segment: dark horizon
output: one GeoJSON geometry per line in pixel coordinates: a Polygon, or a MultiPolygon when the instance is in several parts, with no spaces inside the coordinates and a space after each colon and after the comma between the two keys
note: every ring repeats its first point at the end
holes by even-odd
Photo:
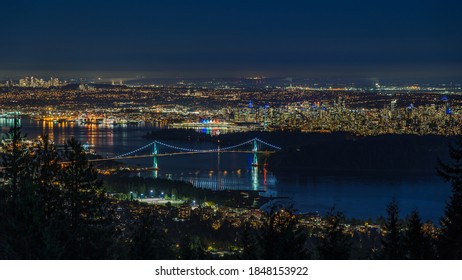
{"type": "Polygon", "coordinates": [[[411,86],[415,85],[426,86],[454,86],[458,87],[462,85],[462,79],[440,79],[434,78],[420,79],[390,78],[386,79],[377,77],[361,78],[349,78],[341,77],[325,78],[305,77],[283,76],[262,76],[258,75],[238,76],[224,76],[196,77],[187,75],[183,76],[154,75],[150,76],[140,75],[132,75],[125,73],[106,73],[104,72],[84,75],[80,75],[74,72],[70,73],[38,72],[29,71],[21,74],[0,76],[0,84],[9,81],[17,82],[21,79],[28,77],[32,77],[47,80],[51,78],[55,78],[75,84],[83,83],[106,84],[111,84],[113,81],[117,86],[121,80],[124,85],[142,85],[157,84],[172,85],[180,83],[197,83],[198,86],[202,83],[222,83],[230,85],[235,84],[239,84],[251,86],[279,86],[283,85],[304,86],[344,86],[375,87],[378,83],[382,86],[411,86]],[[251,81],[255,78],[261,79],[259,81],[251,81]]]}

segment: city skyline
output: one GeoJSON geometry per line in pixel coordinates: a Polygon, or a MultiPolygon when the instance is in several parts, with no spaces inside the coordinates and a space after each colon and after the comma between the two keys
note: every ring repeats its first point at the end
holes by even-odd
{"type": "Polygon", "coordinates": [[[256,76],[311,78],[328,80],[337,79],[357,80],[378,79],[411,82],[460,82],[462,77],[462,57],[459,50],[462,45],[462,36],[458,29],[461,20],[456,13],[462,4],[454,1],[412,1],[403,2],[393,1],[369,3],[361,0],[346,3],[342,1],[314,2],[290,1],[282,4],[276,1],[215,3],[211,1],[164,3],[113,1],[109,5],[100,1],[74,3],[22,1],[9,2],[6,8],[9,12],[0,21],[5,40],[0,47],[0,76],[6,79],[25,76],[94,77],[100,76],[129,79],[138,77],[157,78],[214,78],[256,76]]]}

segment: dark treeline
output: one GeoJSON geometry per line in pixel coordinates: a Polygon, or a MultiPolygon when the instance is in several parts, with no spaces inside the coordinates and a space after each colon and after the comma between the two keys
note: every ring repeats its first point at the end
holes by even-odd
{"type": "Polygon", "coordinates": [[[198,204],[207,201],[212,201],[217,204],[230,207],[237,206],[243,207],[255,205],[259,206],[265,203],[268,199],[260,196],[258,192],[250,190],[246,191],[226,190],[216,191],[208,189],[194,187],[191,183],[166,179],[133,176],[132,172],[123,170],[110,175],[101,176],[108,193],[112,193],[122,199],[130,199],[129,194],[131,191],[138,198],[142,193],[146,197],[158,197],[163,193],[165,197],[178,200],[189,201],[195,200],[198,204]]]}
{"type": "Polygon", "coordinates": [[[24,142],[19,129],[14,127],[11,133],[11,142],[2,146],[2,169],[1,174],[2,186],[0,190],[0,218],[2,222],[0,229],[0,257],[6,259],[76,259],[93,258],[98,259],[105,258],[107,248],[111,247],[114,226],[111,219],[112,209],[95,171],[89,164],[81,145],[74,139],[69,140],[64,151],[59,155],[46,136],[42,137],[38,146],[33,149],[29,144],[24,142]],[[63,166],[59,162],[69,162],[63,166]]]}
{"type": "MultiPolygon", "coordinates": [[[[104,187],[120,188],[136,178],[122,176],[104,183],[100,180],[78,141],[70,139],[62,152],[58,152],[46,136],[42,136],[38,144],[32,146],[23,140],[18,127],[14,127],[10,133],[10,139],[2,144],[0,181],[0,259],[216,259],[220,258],[243,259],[462,259],[462,140],[450,146],[450,161],[440,161],[438,171],[452,185],[453,190],[439,228],[426,226],[416,212],[405,218],[400,217],[398,204],[395,200],[389,204],[384,224],[377,229],[362,231],[351,230],[342,213],[333,210],[321,219],[310,219],[296,214],[290,209],[272,207],[267,211],[255,210],[258,215],[228,217],[230,211],[235,211],[236,207],[216,210],[205,207],[191,208],[186,204],[176,208],[168,203],[164,205],[149,205],[136,201],[115,199],[104,187]]],[[[152,180],[147,182],[141,191],[147,191],[154,184],[159,184],[157,191],[176,191],[178,196],[201,195],[207,196],[212,194],[180,187],[178,183],[152,180]]]]}

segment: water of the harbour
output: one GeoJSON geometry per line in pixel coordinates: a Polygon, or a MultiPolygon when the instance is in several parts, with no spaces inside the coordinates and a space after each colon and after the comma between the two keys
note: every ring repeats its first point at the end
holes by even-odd
{"type": "MultiPolygon", "coordinates": [[[[198,187],[219,190],[231,189],[258,190],[269,196],[287,197],[295,201],[295,208],[302,212],[317,212],[324,214],[333,207],[344,212],[346,216],[364,219],[386,216],[386,206],[394,196],[398,201],[403,218],[416,208],[424,220],[430,220],[436,223],[443,214],[445,204],[450,194],[450,186],[434,174],[414,176],[410,175],[382,176],[376,174],[368,176],[340,175],[335,176],[313,175],[305,175],[276,177],[262,167],[252,168],[252,154],[221,153],[223,154],[212,153],[199,155],[184,155],[158,158],[159,169],[157,177],[188,181],[198,187]]],[[[37,121],[32,119],[23,118],[20,123],[30,139],[36,137],[43,132],[48,134],[59,145],[72,136],[84,143],[90,144],[98,154],[105,156],[119,155],[147,144],[154,140],[141,137],[148,132],[158,128],[152,124],[113,127],[92,125],[79,125],[72,123],[58,123],[37,121]]],[[[199,149],[216,148],[210,143],[195,143],[175,141],[163,141],[176,146],[199,149]]],[[[126,163],[146,167],[152,166],[152,158],[135,159],[126,163]]],[[[0,120],[3,133],[7,132],[8,120],[0,120]]],[[[152,172],[145,172],[142,176],[151,176],[152,172]]]]}

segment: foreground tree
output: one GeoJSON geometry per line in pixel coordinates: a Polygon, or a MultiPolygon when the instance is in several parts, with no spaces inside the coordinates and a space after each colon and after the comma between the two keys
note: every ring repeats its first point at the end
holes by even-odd
{"type": "Polygon", "coordinates": [[[459,137],[455,143],[449,146],[450,163],[444,163],[439,159],[439,166],[437,169],[439,175],[448,182],[451,183],[452,189],[452,193],[446,205],[445,213],[440,222],[441,224],[441,232],[438,243],[438,253],[440,258],[445,259],[462,259],[462,137],[459,137]]]}
{"type": "Polygon", "coordinates": [[[199,237],[200,236],[191,236],[187,235],[183,237],[182,237],[180,241],[179,248],[179,258],[183,260],[201,260],[206,259],[206,253],[203,247],[203,245],[199,237]]]}
{"type": "Polygon", "coordinates": [[[385,222],[385,229],[386,233],[382,239],[382,247],[381,258],[386,259],[395,260],[404,259],[403,240],[401,232],[401,225],[399,219],[399,207],[396,200],[394,199],[387,205],[387,212],[388,216],[385,222]]]}
{"type": "Polygon", "coordinates": [[[157,259],[174,259],[174,253],[172,249],[173,245],[165,231],[161,229],[165,228],[165,226],[161,224],[161,219],[155,211],[149,211],[142,214],[140,218],[136,221],[130,244],[129,258],[134,259],[144,259],[148,260],[157,259]]]}
{"type": "Polygon", "coordinates": [[[38,144],[28,142],[22,137],[18,126],[14,126],[9,140],[5,141],[2,147],[2,161],[0,193],[0,219],[2,223],[0,230],[0,258],[15,259],[100,259],[108,257],[107,253],[112,244],[113,225],[111,218],[111,209],[109,201],[106,197],[100,181],[96,178],[96,173],[89,163],[79,142],[72,139],[69,141],[64,155],[60,156],[57,152],[47,136],[43,136],[38,144]]]}
{"type": "Polygon", "coordinates": [[[405,233],[404,239],[406,254],[406,259],[417,260],[423,260],[434,259],[435,256],[432,243],[432,239],[427,234],[423,232],[423,225],[420,218],[418,211],[413,211],[408,219],[407,224],[407,229],[405,233]]]}
{"type": "Polygon", "coordinates": [[[276,212],[273,206],[263,219],[263,223],[258,240],[261,252],[261,259],[277,259],[281,260],[300,259],[306,259],[310,257],[307,247],[307,240],[306,235],[302,228],[299,225],[298,217],[293,213],[291,209],[282,209],[276,212]]]}
{"type": "Polygon", "coordinates": [[[42,135],[37,139],[39,140],[37,145],[32,153],[31,158],[30,171],[33,181],[37,186],[37,192],[41,199],[43,208],[47,217],[50,218],[63,212],[63,198],[61,194],[60,174],[62,170],[59,165],[60,160],[60,156],[51,140],[50,140],[48,135],[42,135]]]}
{"type": "Polygon", "coordinates": [[[339,212],[335,213],[331,210],[325,217],[326,224],[323,233],[323,237],[321,237],[319,243],[318,247],[318,251],[320,259],[331,260],[341,260],[348,259],[350,255],[352,245],[351,242],[351,237],[345,233],[345,227],[344,223],[345,219],[343,213],[339,212]]]}
{"type": "Polygon", "coordinates": [[[253,260],[257,259],[261,256],[260,247],[258,243],[258,236],[256,230],[252,228],[250,224],[244,224],[244,229],[242,233],[241,241],[243,249],[241,256],[241,259],[249,260],[253,260]]]}
{"type": "Polygon", "coordinates": [[[21,180],[28,180],[29,174],[28,169],[30,165],[30,150],[26,144],[25,145],[26,136],[21,134],[21,126],[19,126],[17,119],[14,119],[14,126],[10,129],[9,134],[7,139],[2,139],[1,150],[2,151],[1,160],[2,167],[0,173],[4,183],[3,188],[6,192],[8,192],[14,197],[19,191],[21,180]]]}
{"type": "Polygon", "coordinates": [[[35,150],[27,143],[15,119],[15,124],[10,132],[10,137],[3,142],[1,148],[2,154],[1,158],[2,162],[0,193],[0,219],[3,223],[0,227],[0,258],[5,259],[56,259],[62,257],[63,247],[63,241],[57,238],[56,230],[60,227],[54,222],[59,220],[51,216],[44,207],[47,203],[47,197],[40,191],[32,171],[33,161],[35,150]]]}
{"type": "Polygon", "coordinates": [[[101,259],[106,257],[107,250],[111,245],[111,241],[113,232],[112,217],[112,213],[109,200],[107,199],[102,185],[102,181],[98,179],[96,171],[88,161],[87,157],[80,142],[72,138],[66,143],[62,165],[63,165],[60,181],[62,184],[64,211],[66,213],[65,220],[68,231],[66,232],[68,241],[66,245],[66,253],[65,258],[74,259],[101,259]]]}

